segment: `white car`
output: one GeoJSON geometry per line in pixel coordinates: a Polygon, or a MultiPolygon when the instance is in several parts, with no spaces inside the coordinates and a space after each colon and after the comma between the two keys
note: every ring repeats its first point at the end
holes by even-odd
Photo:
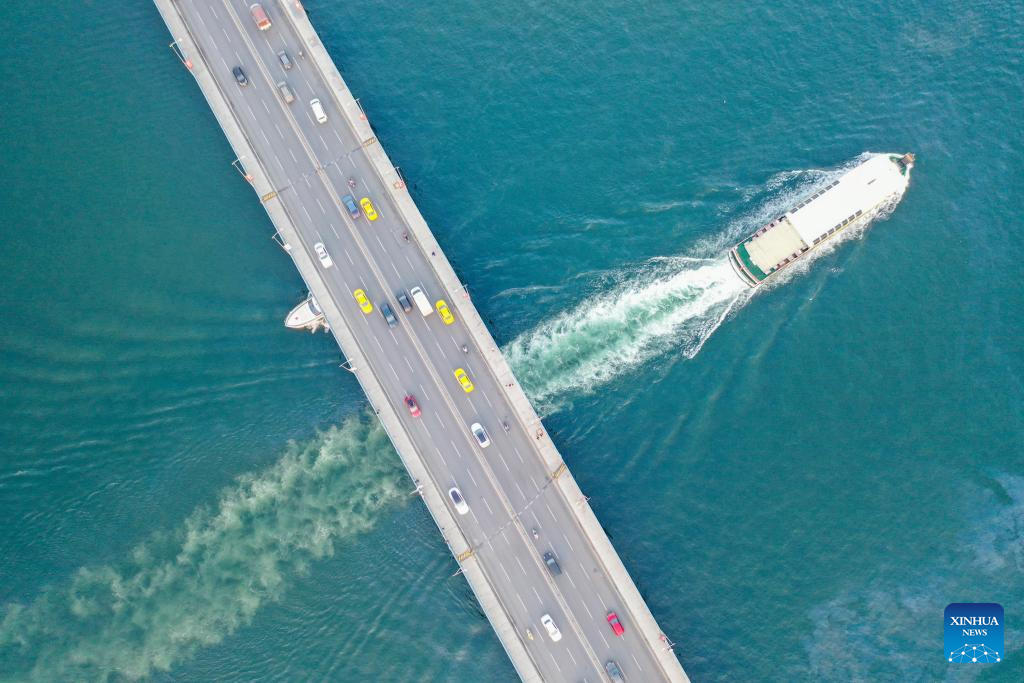
{"type": "Polygon", "coordinates": [[[467,514],[469,512],[469,508],[459,489],[456,487],[451,487],[448,492],[451,500],[458,514],[463,515],[467,514]]]}
{"type": "Polygon", "coordinates": [[[322,243],[315,243],[314,249],[318,257],[324,268],[328,268],[332,266],[333,262],[326,249],[322,243]]]}
{"type": "Polygon", "coordinates": [[[560,631],[554,623],[550,615],[546,614],[541,617],[541,622],[548,634],[554,642],[558,642],[562,637],[560,631]]]}
{"type": "Polygon", "coordinates": [[[471,430],[478,443],[481,448],[485,448],[489,446],[491,442],[486,432],[480,423],[473,423],[471,426],[471,430]]]}

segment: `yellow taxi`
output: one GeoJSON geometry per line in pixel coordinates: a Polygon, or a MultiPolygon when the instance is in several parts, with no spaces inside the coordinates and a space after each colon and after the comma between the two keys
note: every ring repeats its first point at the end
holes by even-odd
{"type": "Polygon", "coordinates": [[[377,219],[378,215],[371,201],[368,197],[365,197],[360,200],[360,205],[369,221],[373,221],[377,219]]]}
{"type": "Polygon", "coordinates": [[[446,325],[450,325],[454,323],[455,319],[444,299],[437,301],[435,306],[436,310],[446,325]]]}
{"type": "Polygon", "coordinates": [[[474,386],[465,370],[461,368],[454,371],[454,375],[462,387],[465,393],[473,392],[474,386]]]}
{"type": "Polygon", "coordinates": [[[363,289],[356,289],[353,293],[355,299],[360,308],[364,313],[368,314],[373,311],[373,306],[367,297],[363,289]]]}

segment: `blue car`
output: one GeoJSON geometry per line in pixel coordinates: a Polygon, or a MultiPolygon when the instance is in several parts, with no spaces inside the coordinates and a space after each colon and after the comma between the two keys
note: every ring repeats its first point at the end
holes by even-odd
{"type": "Polygon", "coordinates": [[[362,214],[359,208],[356,204],[353,195],[344,195],[342,200],[346,207],[348,209],[353,220],[359,219],[362,214]]]}

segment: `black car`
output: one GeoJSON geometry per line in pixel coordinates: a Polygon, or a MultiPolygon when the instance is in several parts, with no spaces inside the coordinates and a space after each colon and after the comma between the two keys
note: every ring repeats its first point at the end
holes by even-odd
{"type": "Polygon", "coordinates": [[[381,312],[386,321],[389,326],[393,328],[397,325],[397,319],[394,315],[392,310],[389,304],[385,303],[380,306],[381,312]]]}
{"type": "Polygon", "coordinates": [[[616,683],[625,683],[625,680],[621,670],[617,663],[613,660],[608,660],[605,664],[605,669],[611,679],[616,683]]]}
{"type": "Polygon", "coordinates": [[[410,301],[405,293],[401,293],[396,296],[398,301],[405,313],[409,313],[412,311],[412,307],[410,301]]]}
{"type": "Polygon", "coordinates": [[[233,68],[233,74],[237,83],[241,86],[244,87],[248,85],[248,80],[241,67],[237,66],[233,68]]]}
{"type": "Polygon", "coordinates": [[[550,551],[543,553],[543,560],[553,575],[560,575],[562,572],[554,554],[550,551]]]}

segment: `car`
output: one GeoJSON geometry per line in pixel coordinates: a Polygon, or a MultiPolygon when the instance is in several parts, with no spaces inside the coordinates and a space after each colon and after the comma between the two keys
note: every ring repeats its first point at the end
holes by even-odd
{"type": "Polygon", "coordinates": [[[328,268],[332,266],[333,262],[327,251],[323,244],[324,243],[319,243],[314,244],[314,249],[318,257],[324,268],[328,268]]]}
{"type": "Polygon", "coordinates": [[[360,200],[360,204],[368,220],[374,221],[379,217],[371,201],[368,197],[365,197],[360,200]]]}
{"type": "Polygon", "coordinates": [[[553,552],[549,551],[543,554],[542,557],[550,572],[556,576],[562,574],[562,571],[553,552]]]}
{"type": "Polygon", "coordinates": [[[453,485],[448,492],[450,498],[458,514],[463,515],[467,514],[469,512],[469,508],[459,489],[453,485]]]}
{"type": "Polygon", "coordinates": [[[309,103],[314,116],[318,123],[322,124],[327,122],[328,118],[322,103],[319,98],[312,98],[309,103]]]}
{"type": "Polygon", "coordinates": [[[405,396],[403,400],[409,411],[412,417],[421,417],[421,411],[416,400],[414,396],[410,394],[405,396]]]}
{"type": "Polygon", "coordinates": [[[263,31],[267,30],[271,27],[271,23],[265,11],[259,3],[250,4],[250,13],[259,30],[263,31]]]}
{"type": "Polygon", "coordinates": [[[455,319],[444,299],[437,301],[435,305],[436,310],[446,325],[450,325],[455,322],[455,319]]]}
{"type": "Polygon", "coordinates": [[[362,311],[366,314],[372,313],[373,308],[372,303],[371,303],[362,289],[356,289],[353,293],[354,298],[362,311]]]}
{"type": "Polygon", "coordinates": [[[465,393],[472,393],[474,386],[465,370],[460,367],[453,372],[456,378],[462,387],[465,393]]]}
{"type": "Polygon", "coordinates": [[[387,323],[390,327],[394,328],[397,324],[397,319],[394,314],[389,304],[385,303],[380,306],[381,312],[387,323]]]}
{"type": "Polygon", "coordinates": [[[350,194],[343,196],[341,199],[353,220],[359,219],[362,215],[355,202],[354,197],[350,194]]]}
{"type": "Polygon", "coordinates": [[[486,432],[480,423],[473,423],[471,426],[471,430],[481,448],[485,448],[489,446],[491,442],[486,432]]]}
{"type": "Polygon", "coordinates": [[[615,635],[621,637],[624,633],[624,628],[618,618],[616,613],[614,611],[607,613],[607,620],[615,635]]]}
{"type": "Polygon", "coordinates": [[[247,86],[249,82],[244,72],[240,66],[237,66],[233,68],[232,72],[237,83],[242,87],[247,86]]]}
{"type": "Polygon", "coordinates": [[[405,313],[410,313],[412,310],[412,306],[406,294],[403,292],[396,295],[397,300],[400,305],[405,313]]]}
{"type": "Polygon", "coordinates": [[[561,641],[562,635],[549,614],[544,614],[541,618],[541,622],[548,634],[554,642],[561,641]]]}
{"type": "Polygon", "coordinates": [[[295,96],[287,84],[283,81],[276,83],[276,85],[283,100],[288,104],[290,104],[295,101],[295,96]]]}
{"type": "Polygon", "coordinates": [[[608,660],[605,664],[606,671],[611,679],[615,683],[625,683],[625,680],[621,670],[617,663],[613,660],[608,660]]]}
{"type": "Polygon", "coordinates": [[[293,64],[287,52],[285,51],[281,51],[276,54],[284,70],[289,70],[292,68],[293,64]]]}

